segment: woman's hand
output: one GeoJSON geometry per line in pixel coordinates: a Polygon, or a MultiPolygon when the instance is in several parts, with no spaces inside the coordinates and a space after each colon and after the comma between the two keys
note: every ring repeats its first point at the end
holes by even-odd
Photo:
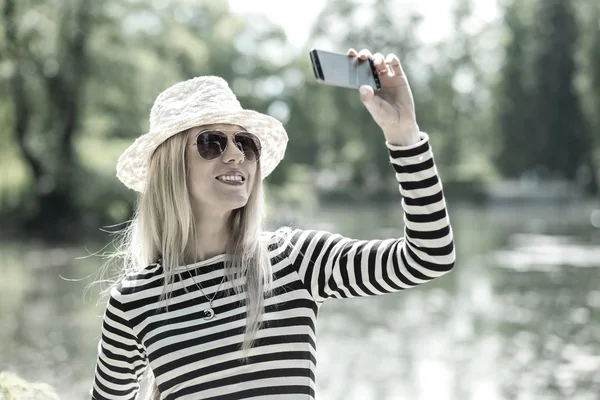
{"type": "Polygon", "coordinates": [[[361,86],[360,91],[361,100],[376,122],[381,128],[387,141],[393,145],[406,146],[416,143],[420,140],[419,129],[416,119],[414,101],[407,77],[402,69],[400,62],[397,56],[391,53],[385,57],[380,53],[372,54],[369,50],[364,49],[357,53],[354,49],[349,49],[347,55],[352,56],[358,56],[361,60],[371,59],[379,76],[381,88],[375,92],[370,86],[361,86]]]}

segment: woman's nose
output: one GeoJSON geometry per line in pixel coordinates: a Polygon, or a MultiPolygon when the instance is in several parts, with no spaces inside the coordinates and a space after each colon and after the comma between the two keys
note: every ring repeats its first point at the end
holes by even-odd
{"type": "Polygon", "coordinates": [[[244,162],[245,156],[242,150],[240,149],[232,136],[228,136],[228,143],[226,148],[222,155],[223,161],[227,163],[234,162],[239,163],[244,162]]]}

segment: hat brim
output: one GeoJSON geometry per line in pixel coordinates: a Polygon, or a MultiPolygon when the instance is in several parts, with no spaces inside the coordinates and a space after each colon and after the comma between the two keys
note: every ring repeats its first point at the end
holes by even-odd
{"type": "Polygon", "coordinates": [[[127,187],[139,192],[144,192],[151,156],[161,143],[178,133],[194,127],[211,124],[229,124],[238,125],[257,136],[261,142],[261,172],[262,178],[267,177],[283,159],[288,140],[287,133],[281,122],[272,117],[253,110],[225,111],[206,113],[174,125],[158,127],[139,137],[122,153],[117,163],[117,176],[127,187]]]}

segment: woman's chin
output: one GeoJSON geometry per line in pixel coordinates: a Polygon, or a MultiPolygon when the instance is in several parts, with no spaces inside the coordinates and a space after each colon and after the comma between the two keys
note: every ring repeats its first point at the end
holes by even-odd
{"type": "Polygon", "coordinates": [[[231,196],[225,199],[221,199],[217,203],[225,210],[230,211],[244,207],[248,201],[248,196],[231,196]]]}

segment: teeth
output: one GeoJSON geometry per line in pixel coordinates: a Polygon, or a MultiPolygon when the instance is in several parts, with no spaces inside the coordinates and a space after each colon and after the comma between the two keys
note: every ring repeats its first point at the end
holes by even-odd
{"type": "Polygon", "coordinates": [[[220,176],[216,179],[218,179],[222,181],[239,181],[239,182],[243,181],[242,177],[238,175],[235,175],[231,176],[220,176]]]}

